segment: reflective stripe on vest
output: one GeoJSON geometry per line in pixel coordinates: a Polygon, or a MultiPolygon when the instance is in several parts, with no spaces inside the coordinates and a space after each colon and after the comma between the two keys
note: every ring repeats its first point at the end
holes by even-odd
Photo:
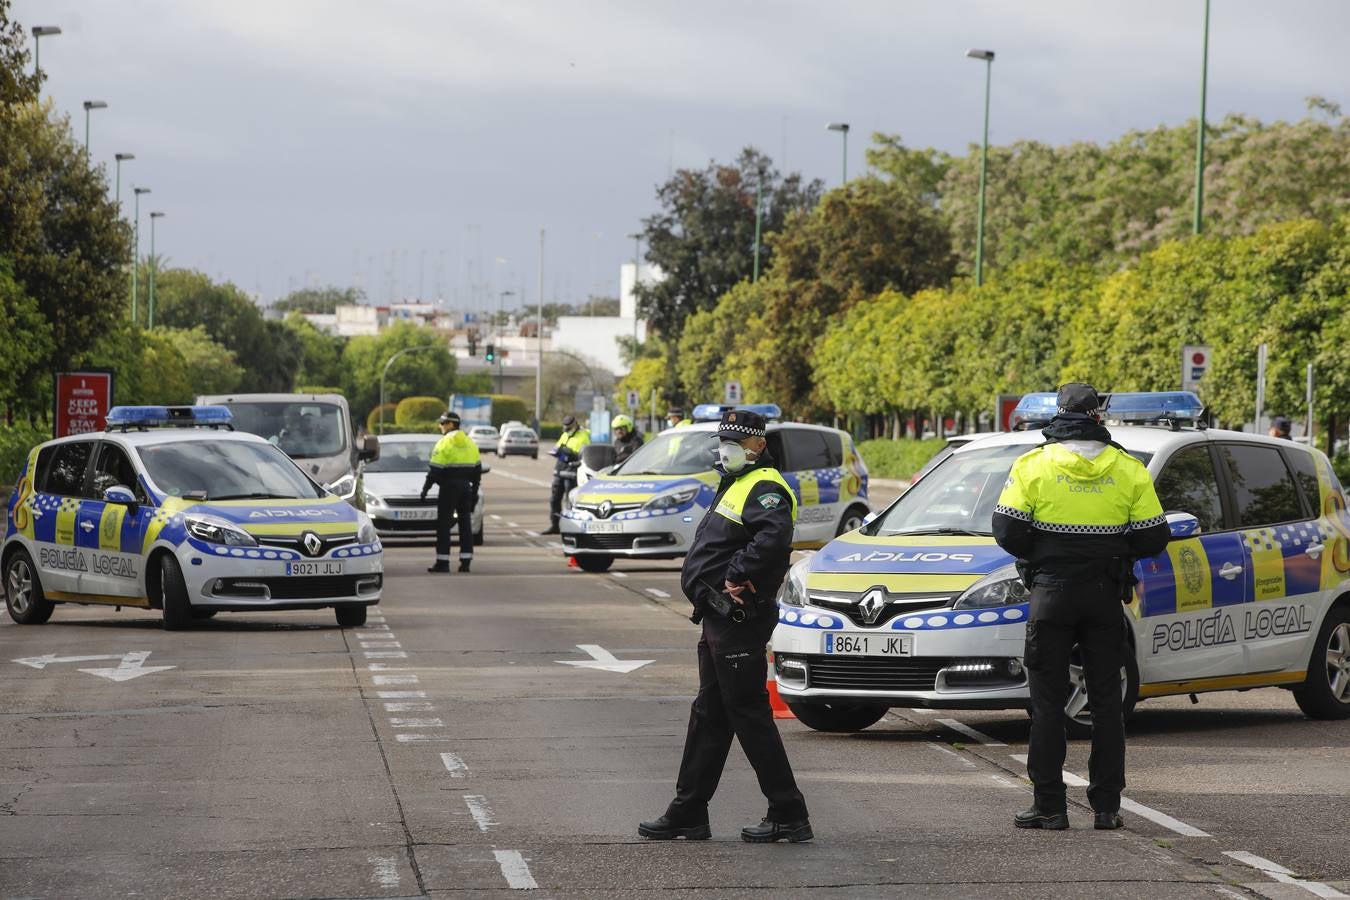
{"type": "Polygon", "coordinates": [[[772,481],[781,486],[789,500],[792,519],[795,524],[797,516],[797,497],[777,470],[770,467],[754,468],[737,479],[722,496],[715,509],[717,513],[738,524],[743,524],[742,514],[745,503],[754,487],[763,481],[772,481]]]}

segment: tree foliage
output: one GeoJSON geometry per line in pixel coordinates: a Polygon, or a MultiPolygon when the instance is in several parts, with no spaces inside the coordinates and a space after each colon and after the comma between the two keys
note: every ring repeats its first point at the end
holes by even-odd
{"type": "Polygon", "coordinates": [[[333,286],[318,288],[304,288],[293,291],[284,298],[272,304],[272,310],[289,313],[294,312],[316,314],[333,314],[340,305],[358,305],[366,302],[366,295],[363,289],[356,287],[341,288],[333,286]]]}
{"type": "Polygon", "coordinates": [[[343,351],[342,387],[351,407],[358,412],[374,408],[379,402],[381,376],[386,364],[398,352],[412,348],[425,348],[401,356],[389,366],[384,382],[385,402],[394,402],[411,395],[446,397],[453,391],[456,379],[456,363],[443,340],[430,330],[404,322],[393,324],[378,336],[362,336],[350,338],[343,351]]]}
{"type": "Polygon", "coordinates": [[[336,385],[342,382],[342,353],[345,342],[343,338],[325,333],[316,327],[298,312],[292,312],[285,320],[285,325],[297,341],[300,349],[299,364],[295,375],[297,384],[319,384],[336,385]]]}

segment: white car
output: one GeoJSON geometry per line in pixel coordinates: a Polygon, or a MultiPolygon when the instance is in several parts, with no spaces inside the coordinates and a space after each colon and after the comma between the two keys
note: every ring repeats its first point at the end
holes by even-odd
{"type": "Polygon", "coordinates": [[[231,412],[222,406],[192,407],[116,407],[107,415],[108,432],[65,437],[33,447],[9,503],[0,562],[8,614],[19,624],[45,623],[57,602],[162,609],[166,629],[180,628],[217,612],[333,608],[340,627],[364,624],[368,607],[379,602],[383,583],[382,547],[370,518],[316,483],[284,453],[262,437],[230,430],[231,412]]]}
{"type": "Polygon", "coordinates": [[[468,427],[467,434],[481,453],[496,453],[499,436],[497,428],[490,425],[477,425],[468,427]]]}
{"type": "Polygon", "coordinates": [[[528,455],[537,460],[539,451],[539,439],[533,429],[523,425],[512,425],[508,423],[502,427],[499,440],[495,451],[500,458],[509,455],[528,455]]]}
{"type": "MultiPolygon", "coordinates": [[[[392,434],[379,437],[379,458],[364,467],[363,476],[364,508],[370,516],[377,532],[383,538],[426,538],[435,537],[437,485],[432,485],[426,501],[420,500],[420,492],[428,470],[430,455],[440,436],[416,434],[392,434]]],[[[481,485],[471,522],[475,545],[483,544],[484,494],[481,485]]],[[[490,466],[484,464],[483,471],[490,472],[490,466]]]]}

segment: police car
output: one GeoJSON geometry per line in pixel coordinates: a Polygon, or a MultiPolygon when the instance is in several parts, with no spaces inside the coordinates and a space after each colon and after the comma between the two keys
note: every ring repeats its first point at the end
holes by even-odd
{"type": "MultiPolygon", "coordinates": [[[[694,408],[694,423],[660,432],[623,463],[588,481],[573,492],[571,509],[563,512],[559,527],[565,555],[574,556],[583,570],[597,572],[608,570],[615,558],[670,559],[684,556],[692,542],[696,525],[712,502],[721,476],[712,468],[717,445],[716,432],[723,411],[732,408],[709,403],[694,408]]],[[[779,422],[781,410],[774,404],[739,406],[759,413],[769,420],[767,431],[768,450],[800,503],[793,545],[801,548],[822,546],[836,536],[858,527],[870,511],[867,495],[868,471],[850,436],[842,430],[813,425],[779,422]]]]}
{"type": "Polygon", "coordinates": [[[369,518],[311,480],[280,450],[261,437],[232,431],[230,411],[222,406],[115,408],[108,413],[106,433],[63,437],[32,449],[8,505],[4,542],[0,547],[0,571],[9,615],[21,625],[46,622],[58,601],[162,609],[165,628],[178,628],[221,611],[334,608],[339,626],[362,625],[369,606],[379,603],[383,578],[382,549],[369,518]]]}
{"type": "MultiPolygon", "coordinates": [[[[1291,690],[1300,709],[1313,718],[1350,718],[1350,523],[1345,494],[1325,455],[1305,446],[1260,435],[1204,428],[1202,403],[1191,393],[1114,394],[1104,413],[1114,439],[1151,472],[1173,536],[1165,553],[1134,565],[1139,582],[1123,609],[1131,646],[1121,679],[1127,712],[1142,698],[1277,685],[1291,690]]],[[[991,537],[992,513],[1014,459],[1044,440],[1036,430],[987,437],[956,450],[876,518],[793,567],[782,590],[772,647],[778,690],[801,722],[826,731],[857,731],[879,720],[889,706],[994,709],[1026,708],[1029,693],[1022,658],[1029,603],[1011,559],[991,537]]],[[[1081,670],[1075,663],[1067,712],[1076,731],[1091,722],[1081,670]]],[[[1029,427],[1054,406],[1055,395],[1028,395],[1018,409],[1029,427]]]]}

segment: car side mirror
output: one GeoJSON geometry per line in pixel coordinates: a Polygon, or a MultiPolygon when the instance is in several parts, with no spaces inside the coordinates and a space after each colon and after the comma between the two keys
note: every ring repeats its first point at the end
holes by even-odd
{"type": "Polygon", "coordinates": [[[127,507],[129,513],[135,513],[139,507],[139,502],[132,490],[122,485],[113,485],[104,490],[103,495],[104,502],[127,507]]]}
{"type": "Polygon", "coordinates": [[[862,521],[863,526],[869,524],[876,519],[879,514],[877,511],[871,511],[865,515],[862,521]]]}
{"type": "Polygon", "coordinates": [[[368,434],[363,437],[361,449],[358,454],[359,459],[363,461],[374,461],[379,459],[380,453],[380,449],[378,437],[372,434],[368,434]]]}
{"type": "Polygon", "coordinates": [[[1194,537],[1201,533],[1201,527],[1197,517],[1189,513],[1183,512],[1168,512],[1165,516],[1172,540],[1194,537]]]}

